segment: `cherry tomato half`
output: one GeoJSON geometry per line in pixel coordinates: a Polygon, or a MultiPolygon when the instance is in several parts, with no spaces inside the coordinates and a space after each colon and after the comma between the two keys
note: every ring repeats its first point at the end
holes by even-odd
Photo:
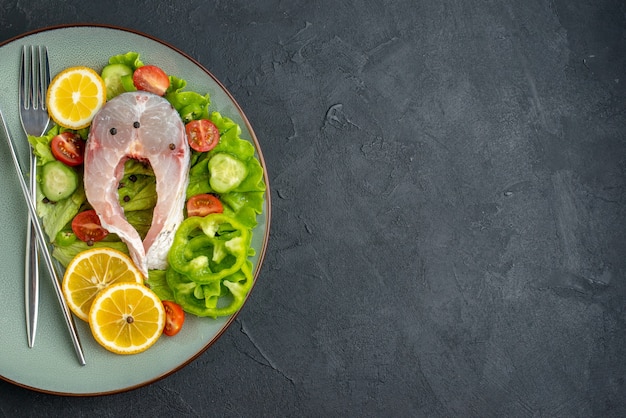
{"type": "Polygon", "coordinates": [[[63,132],[53,137],[50,144],[52,153],[56,159],[69,166],[77,166],[83,163],[84,159],[85,145],[85,141],[78,134],[70,132],[63,132]]]}
{"type": "Polygon", "coordinates": [[[181,329],[183,325],[185,319],[185,315],[183,310],[181,306],[174,302],[165,300],[162,302],[164,306],[166,315],[165,327],[163,332],[168,336],[173,336],[177,334],[181,329]]]}
{"type": "Polygon", "coordinates": [[[163,97],[170,84],[169,78],[166,73],[159,67],[152,65],[145,65],[136,69],[133,74],[133,85],[139,90],[147,91],[163,97]]]}
{"type": "Polygon", "coordinates": [[[192,197],[188,200],[186,205],[187,211],[189,217],[196,216],[204,217],[205,216],[212,213],[223,213],[223,206],[219,199],[215,196],[211,194],[200,194],[192,197]]]}
{"type": "Polygon", "coordinates": [[[207,152],[214,148],[219,143],[220,136],[218,128],[211,122],[205,119],[194,120],[186,124],[185,128],[186,128],[187,139],[190,146],[193,149],[200,152],[207,152]]]}
{"type": "Polygon", "coordinates": [[[90,245],[105,238],[108,234],[107,230],[101,226],[100,219],[94,210],[87,210],[76,215],[72,221],[71,227],[76,236],[82,241],[83,241],[90,245]]]}

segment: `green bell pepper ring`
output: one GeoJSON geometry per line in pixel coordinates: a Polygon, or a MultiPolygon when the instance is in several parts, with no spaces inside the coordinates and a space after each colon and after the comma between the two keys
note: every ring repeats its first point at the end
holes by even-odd
{"type": "Polygon", "coordinates": [[[207,284],[224,278],[238,271],[247,259],[251,236],[248,228],[233,218],[223,214],[211,214],[204,217],[189,217],[182,222],[175,235],[171,249],[168,255],[169,266],[189,279],[199,284],[207,284]]]}
{"type": "Polygon", "coordinates": [[[223,279],[206,284],[198,284],[172,268],[168,268],[166,272],[166,281],[174,296],[174,300],[187,312],[200,317],[210,317],[227,316],[235,313],[243,304],[247,295],[253,284],[252,263],[247,259],[239,270],[223,279]]]}
{"type": "Polygon", "coordinates": [[[76,237],[75,233],[71,230],[65,230],[65,229],[58,232],[54,240],[54,245],[64,247],[72,244],[76,242],[78,238],[76,237]]]}

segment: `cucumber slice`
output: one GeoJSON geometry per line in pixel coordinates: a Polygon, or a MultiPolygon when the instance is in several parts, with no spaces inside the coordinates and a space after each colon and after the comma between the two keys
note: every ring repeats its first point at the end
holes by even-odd
{"type": "Polygon", "coordinates": [[[126,91],[122,82],[122,77],[130,75],[132,76],[133,70],[128,66],[124,64],[109,64],[102,69],[101,76],[106,86],[107,100],[108,100],[126,91]]]}
{"type": "Polygon", "coordinates": [[[52,161],[43,166],[41,174],[41,189],[45,197],[51,201],[56,202],[69,197],[76,190],[79,181],[77,173],[72,168],[67,166],[59,161],[52,161]]]}
{"type": "Polygon", "coordinates": [[[209,183],[212,189],[218,193],[226,193],[235,189],[247,176],[247,168],[245,163],[231,155],[223,152],[221,153],[217,153],[209,160],[208,165],[210,178],[209,179],[209,183]]]}

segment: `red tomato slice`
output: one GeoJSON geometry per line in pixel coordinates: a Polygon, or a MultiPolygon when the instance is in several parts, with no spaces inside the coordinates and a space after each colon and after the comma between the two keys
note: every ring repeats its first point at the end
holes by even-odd
{"type": "Polygon", "coordinates": [[[163,332],[168,336],[173,336],[177,334],[181,329],[183,325],[185,319],[185,315],[183,310],[181,306],[174,302],[165,300],[162,302],[165,308],[166,318],[165,327],[163,332]]]}
{"type": "Polygon", "coordinates": [[[87,210],[76,215],[72,221],[71,227],[76,236],[81,240],[85,242],[89,245],[93,245],[93,243],[102,240],[108,235],[108,231],[102,227],[98,216],[94,210],[87,210]]]}
{"type": "Polygon", "coordinates": [[[194,120],[186,124],[186,132],[189,145],[193,149],[200,152],[207,152],[214,148],[219,143],[220,136],[218,128],[211,122],[208,120],[203,119],[199,120],[194,120]]]}
{"type": "Polygon", "coordinates": [[[192,197],[187,201],[187,212],[189,217],[196,216],[204,217],[205,216],[212,213],[223,213],[223,206],[219,199],[215,196],[210,194],[200,194],[192,197]]]}
{"type": "Polygon", "coordinates": [[[50,144],[52,153],[56,159],[69,166],[77,166],[83,163],[84,159],[85,142],[78,134],[70,132],[64,132],[53,137],[50,144]]]}
{"type": "Polygon", "coordinates": [[[150,92],[162,96],[164,95],[170,84],[167,74],[161,68],[151,65],[146,65],[136,69],[133,74],[133,83],[137,89],[150,92]]]}

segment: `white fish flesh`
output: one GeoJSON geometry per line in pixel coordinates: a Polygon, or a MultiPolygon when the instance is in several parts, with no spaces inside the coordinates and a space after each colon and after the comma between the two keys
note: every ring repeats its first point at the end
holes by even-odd
{"type": "Polygon", "coordinates": [[[87,199],[98,215],[103,226],[111,233],[115,233],[127,244],[132,259],[146,277],[149,269],[163,269],[167,267],[167,254],[171,246],[175,232],[182,221],[186,187],[188,183],[190,152],[185,133],[185,127],[178,113],[166,99],[151,93],[138,91],[124,93],[108,101],[93,119],[86,147],[84,166],[84,182],[87,199]],[[157,202],[154,210],[152,224],[143,242],[136,230],[126,219],[119,201],[117,188],[124,171],[124,162],[130,158],[149,162],[156,177],[157,202]]]}

